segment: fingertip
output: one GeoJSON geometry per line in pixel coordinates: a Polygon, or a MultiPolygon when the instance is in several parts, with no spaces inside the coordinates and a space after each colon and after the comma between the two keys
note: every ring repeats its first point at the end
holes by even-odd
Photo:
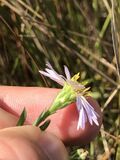
{"type": "Polygon", "coordinates": [[[98,127],[96,124],[90,125],[90,122],[86,123],[85,128],[84,130],[81,129],[77,130],[78,116],[79,118],[78,112],[76,106],[76,104],[74,103],[57,112],[54,116],[51,116],[51,123],[49,128],[48,129],[49,132],[54,133],[67,145],[73,144],[71,145],[77,145],[82,146],[87,144],[96,137],[99,132],[102,122],[102,115],[99,104],[92,98],[91,97],[87,97],[88,102],[93,106],[95,110],[98,113],[99,117],[98,119],[99,125],[98,127]]]}

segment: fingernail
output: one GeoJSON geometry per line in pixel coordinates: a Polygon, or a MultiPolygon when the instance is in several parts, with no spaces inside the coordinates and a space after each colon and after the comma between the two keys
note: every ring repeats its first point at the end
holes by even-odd
{"type": "Polygon", "coordinates": [[[49,134],[45,132],[43,132],[40,137],[39,142],[38,141],[40,149],[46,158],[46,160],[68,160],[68,155],[64,145],[58,138],[53,135],[49,134]]]}

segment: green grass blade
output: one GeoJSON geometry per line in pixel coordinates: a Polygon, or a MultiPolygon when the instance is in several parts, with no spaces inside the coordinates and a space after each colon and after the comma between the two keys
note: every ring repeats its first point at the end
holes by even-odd
{"type": "Polygon", "coordinates": [[[22,112],[16,125],[17,126],[22,126],[24,123],[26,119],[27,115],[26,109],[24,108],[22,112]]]}

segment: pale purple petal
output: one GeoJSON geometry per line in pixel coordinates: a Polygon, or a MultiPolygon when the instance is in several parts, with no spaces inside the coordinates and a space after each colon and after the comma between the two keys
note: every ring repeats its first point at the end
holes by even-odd
{"type": "Polygon", "coordinates": [[[99,125],[97,119],[98,115],[99,116],[95,111],[94,109],[83,96],[81,96],[82,100],[82,104],[83,104],[85,111],[86,109],[87,116],[91,125],[93,125],[93,121],[96,125],[99,125]]]}
{"type": "Polygon", "coordinates": [[[99,126],[98,120],[94,117],[93,116],[93,120],[96,125],[99,126]]]}
{"type": "Polygon", "coordinates": [[[67,66],[64,66],[64,71],[67,79],[70,80],[71,78],[71,76],[69,70],[67,66]]]}
{"type": "Polygon", "coordinates": [[[45,71],[51,74],[55,73],[54,74],[58,76],[59,74],[54,70],[47,68],[45,68],[45,71]],[[52,72],[53,73],[51,73],[51,72],[52,72]]]}
{"type": "Polygon", "coordinates": [[[82,107],[82,104],[81,99],[78,95],[76,98],[76,105],[79,112],[82,107]]]}
{"type": "Polygon", "coordinates": [[[48,68],[45,68],[45,71],[40,71],[42,70],[38,71],[45,76],[48,77],[54,81],[58,83],[63,86],[66,80],[67,79],[63,76],[58,74],[53,68],[49,62],[47,62],[46,65],[48,68]]]}
{"type": "Polygon", "coordinates": [[[98,113],[94,111],[94,108],[89,104],[91,103],[87,103],[89,102],[83,97],[84,100],[86,104],[87,108],[92,108],[90,109],[94,112],[92,113],[96,115],[95,116],[99,117],[98,113]]]}
{"type": "Polygon", "coordinates": [[[84,129],[85,128],[85,124],[87,120],[86,112],[85,111],[82,104],[81,98],[78,96],[76,99],[76,103],[79,114],[79,118],[77,128],[77,130],[80,128],[84,129]]]}
{"type": "Polygon", "coordinates": [[[86,109],[87,112],[88,110],[89,114],[92,114],[94,118],[95,116],[97,120],[97,116],[98,117],[100,116],[96,113],[98,112],[95,112],[94,108],[89,104],[91,103],[87,103],[89,102],[82,96],[81,96],[82,98],[82,102],[86,109]]]}
{"type": "Polygon", "coordinates": [[[85,102],[82,101],[83,107],[85,108],[87,115],[89,121],[92,126],[93,124],[93,123],[92,116],[93,118],[92,114],[91,109],[88,108],[85,102]]]}
{"type": "Polygon", "coordinates": [[[51,76],[51,80],[55,81],[56,82],[62,86],[63,86],[65,81],[60,79],[56,79],[52,77],[51,76]]]}
{"type": "Polygon", "coordinates": [[[54,70],[51,64],[47,61],[46,64],[46,66],[52,70],[54,70]]]}
{"type": "Polygon", "coordinates": [[[95,111],[94,109],[83,96],[78,96],[76,100],[76,104],[77,106],[78,112],[80,112],[79,118],[78,125],[80,128],[84,128],[83,127],[88,118],[89,123],[92,125],[93,125],[93,121],[96,125],[99,125],[97,117],[98,119],[99,116],[95,111]],[[82,114],[81,112],[82,110],[82,114]],[[81,121],[80,119],[81,117],[81,121]]]}
{"type": "Polygon", "coordinates": [[[47,73],[50,73],[48,74],[52,76],[51,77],[58,79],[60,79],[60,76],[57,74],[52,70],[45,68],[47,69],[45,69],[47,73]]]}
{"type": "Polygon", "coordinates": [[[82,129],[84,130],[86,121],[87,119],[86,114],[83,107],[80,109],[79,116],[79,118],[77,128],[78,131],[80,127],[82,129]]]}
{"type": "Polygon", "coordinates": [[[39,72],[43,75],[48,77],[51,78],[52,76],[46,72],[39,70],[39,72]]]}
{"type": "Polygon", "coordinates": [[[65,80],[67,79],[62,75],[58,74],[53,68],[51,64],[47,61],[46,66],[49,67],[44,70],[49,70],[55,72],[53,73],[60,77],[64,79],[65,80]]]}
{"type": "Polygon", "coordinates": [[[60,81],[61,80],[58,76],[53,73],[50,74],[49,72],[39,71],[39,72],[45,76],[49,77],[51,79],[57,81],[55,80],[60,81]]]}
{"type": "Polygon", "coordinates": [[[64,66],[64,70],[65,72],[66,78],[62,75],[58,74],[53,68],[49,62],[47,62],[46,65],[48,68],[45,68],[45,71],[38,71],[45,76],[46,76],[58,83],[63,86],[65,82],[66,82],[72,86],[73,88],[73,89],[77,90],[82,89],[86,88],[85,87],[77,82],[71,80],[71,76],[68,68],[66,67],[68,66],[64,66]]]}

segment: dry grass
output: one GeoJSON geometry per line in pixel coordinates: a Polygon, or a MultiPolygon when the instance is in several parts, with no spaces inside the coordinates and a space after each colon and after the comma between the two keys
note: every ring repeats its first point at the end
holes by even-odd
{"type": "MultiPolygon", "coordinates": [[[[81,71],[81,81],[88,80],[93,92],[93,95],[99,102],[103,111],[103,124],[100,135],[88,146],[84,147],[89,151],[88,155],[89,159],[102,160],[112,159],[119,160],[120,158],[120,115],[120,48],[120,4],[119,0],[104,0],[100,1],[96,0],[88,1],[90,0],[66,0],[62,1],[56,0],[34,0],[34,4],[32,0],[0,0],[0,72],[1,76],[0,81],[1,85],[18,85],[41,86],[58,87],[54,83],[39,76],[38,69],[44,68],[45,62],[46,59],[52,63],[58,71],[62,73],[63,69],[62,65],[65,64],[70,68],[72,74],[81,71]]],[[[79,150],[74,149],[71,153],[73,160],[80,159],[78,152],[79,150]]]]}

